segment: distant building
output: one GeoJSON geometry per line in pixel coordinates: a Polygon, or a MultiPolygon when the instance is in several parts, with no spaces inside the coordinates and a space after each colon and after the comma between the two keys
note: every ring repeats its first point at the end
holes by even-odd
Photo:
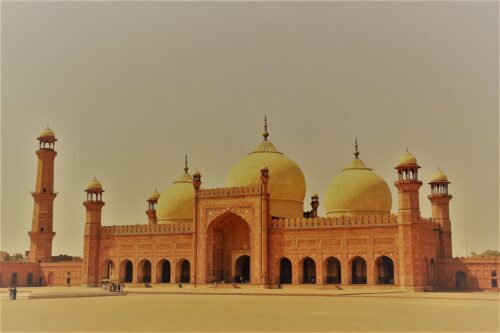
{"type": "Polygon", "coordinates": [[[201,285],[219,282],[257,285],[267,287],[304,284],[358,286],[391,285],[398,289],[421,290],[451,289],[470,290],[497,290],[498,258],[452,258],[451,222],[449,215],[449,203],[452,197],[448,191],[449,180],[439,168],[431,178],[428,198],[432,205],[432,218],[421,217],[419,206],[419,191],[422,184],[418,176],[419,166],[415,157],[407,152],[401,156],[396,166],[394,186],[398,189],[398,209],[396,214],[391,214],[392,197],[388,184],[361,160],[356,142],[353,159],[330,182],[324,195],[325,217],[318,216],[320,197],[316,194],[311,197],[311,210],[303,211],[307,183],[299,166],[270,143],[266,123],[262,141],[231,168],[225,188],[202,188],[201,173],[190,174],[186,159],[184,170],[179,178],[161,194],[155,190],[147,200],[147,223],[132,225],[101,225],[104,187],[94,178],[86,188],[83,259],[66,256],[52,257],[53,223],[53,202],[57,195],[54,188],[55,133],[47,128],[39,137],[37,180],[34,193],[34,212],[30,240],[29,263],[1,263],[1,285],[73,285],[98,286],[104,278],[131,284],[189,283],[201,285]]]}

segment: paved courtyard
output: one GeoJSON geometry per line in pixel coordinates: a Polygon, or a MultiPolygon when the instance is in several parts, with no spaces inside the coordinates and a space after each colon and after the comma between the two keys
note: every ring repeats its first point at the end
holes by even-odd
{"type": "Polygon", "coordinates": [[[292,296],[285,293],[273,295],[240,295],[230,294],[222,295],[186,294],[132,294],[116,297],[89,297],[1,301],[1,331],[43,331],[47,332],[74,331],[94,332],[99,331],[148,331],[152,332],[165,331],[170,332],[174,331],[261,332],[268,331],[351,332],[355,331],[372,332],[499,332],[499,294],[479,293],[400,293],[364,294],[329,294],[312,296],[292,296]]]}

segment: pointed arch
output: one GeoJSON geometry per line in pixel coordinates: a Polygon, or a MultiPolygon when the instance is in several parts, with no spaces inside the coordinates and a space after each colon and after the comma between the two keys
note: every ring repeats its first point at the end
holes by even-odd
{"type": "Polygon", "coordinates": [[[133,282],[133,266],[132,261],[128,259],[124,259],[120,265],[120,282],[131,283],[133,282]]]}
{"type": "Polygon", "coordinates": [[[305,284],[315,284],[316,282],[316,264],[314,260],[310,257],[308,256],[306,257],[305,257],[300,261],[299,266],[302,269],[298,272],[302,274],[300,274],[300,283],[305,284]]]}
{"type": "Polygon", "coordinates": [[[390,257],[383,255],[376,259],[375,263],[376,279],[376,284],[394,284],[394,265],[393,261],[390,257]]]}
{"type": "Polygon", "coordinates": [[[350,265],[351,271],[351,284],[367,284],[367,266],[366,261],[363,257],[359,256],[355,256],[355,257],[351,259],[350,265]]]}
{"type": "Polygon", "coordinates": [[[183,258],[178,261],[176,269],[176,282],[185,283],[190,283],[191,281],[191,265],[189,261],[187,259],[183,258]]]}
{"type": "Polygon", "coordinates": [[[333,256],[329,256],[324,262],[324,270],[323,268],[324,276],[324,283],[329,284],[341,284],[341,264],[339,259],[333,256]]]}
{"type": "Polygon", "coordinates": [[[156,282],[161,283],[170,283],[171,281],[171,266],[170,261],[166,259],[163,259],[158,262],[157,267],[157,275],[156,282]]]}
{"type": "Polygon", "coordinates": [[[152,269],[150,260],[144,259],[139,262],[138,269],[138,277],[137,281],[141,283],[151,283],[151,275],[152,269]]]}

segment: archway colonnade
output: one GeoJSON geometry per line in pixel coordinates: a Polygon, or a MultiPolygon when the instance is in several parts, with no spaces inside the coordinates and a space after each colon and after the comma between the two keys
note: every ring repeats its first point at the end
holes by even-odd
{"type": "Polygon", "coordinates": [[[274,283],[279,284],[338,284],[351,285],[376,284],[381,285],[386,284],[391,285],[395,284],[394,265],[393,259],[385,255],[381,255],[371,262],[367,262],[365,258],[361,256],[355,256],[349,259],[347,263],[334,256],[321,260],[316,259],[312,256],[305,256],[299,259],[292,260],[291,258],[284,256],[280,257],[275,263],[274,278],[274,283]]]}
{"type": "Polygon", "coordinates": [[[101,269],[101,279],[107,279],[114,281],[125,283],[191,283],[191,263],[188,259],[182,258],[174,262],[171,259],[163,258],[157,261],[145,258],[136,261],[131,259],[122,259],[121,261],[110,259],[105,260],[101,269]]]}
{"type": "MultiPolygon", "coordinates": [[[[320,261],[312,256],[305,256],[297,260],[282,256],[274,263],[275,267],[271,280],[271,284],[318,284],[369,285],[395,285],[395,266],[392,257],[382,255],[369,262],[363,256],[353,256],[347,261],[343,261],[333,255],[320,261]]],[[[107,279],[127,283],[190,283],[192,264],[188,259],[182,258],[175,261],[166,257],[156,261],[144,258],[139,260],[123,259],[118,263],[110,259],[106,260],[102,266],[101,279],[107,279]]],[[[234,262],[235,281],[229,281],[236,283],[249,283],[251,279],[250,267],[251,257],[247,255],[240,255],[234,262]]],[[[425,259],[427,274],[424,285],[437,285],[436,266],[434,259],[425,259]]]]}

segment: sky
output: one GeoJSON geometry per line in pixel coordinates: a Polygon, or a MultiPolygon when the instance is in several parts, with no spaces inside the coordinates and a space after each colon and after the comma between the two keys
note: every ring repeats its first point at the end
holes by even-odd
{"type": "Polygon", "coordinates": [[[420,163],[420,204],[422,216],[431,217],[428,181],[439,164],[450,180],[453,255],[465,256],[467,252],[498,248],[499,197],[498,76],[498,3],[494,2],[292,2],[288,3],[166,2],[2,2],[1,15],[1,249],[12,253],[27,250],[34,203],[30,193],[35,187],[37,137],[48,123],[56,134],[55,188],[58,193],[54,206],[54,231],[53,254],[83,255],[84,187],[95,174],[105,187],[102,225],[146,223],[147,198],[155,186],[161,192],[183,172],[184,154],[188,154],[190,170],[200,170],[204,188],[224,186],[230,167],[261,141],[264,114],[268,117],[270,141],[301,167],[308,184],[304,210],[309,210],[309,197],[316,191],[320,196],[320,214],[324,215],[321,199],[330,180],[351,161],[355,136],[358,140],[361,159],[388,182],[392,193],[392,212],[397,214],[396,163],[407,148],[420,163]]]}

